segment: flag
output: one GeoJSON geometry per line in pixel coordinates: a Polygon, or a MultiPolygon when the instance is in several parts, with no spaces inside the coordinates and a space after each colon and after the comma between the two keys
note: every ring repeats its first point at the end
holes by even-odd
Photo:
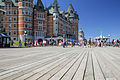
{"type": "Polygon", "coordinates": [[[101,31],[101,29],[98,30],[101,31]]]}

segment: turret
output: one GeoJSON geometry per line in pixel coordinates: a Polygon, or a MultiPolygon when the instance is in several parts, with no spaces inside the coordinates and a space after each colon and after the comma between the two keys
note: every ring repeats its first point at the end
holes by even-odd
{"type": "Polygon", "coordinates": [[[52,6],[53,6],[53,15],[54,27],[54,35],[57,36],[58,32],[58,22],[59,10],[59,6],[57,0],[54,0],[54,2],[52,6]]]}
{"type": "Polygon", "coordinates": [[[34,8],[35,9],[38,11],[44,11],[45,8],[41,0],[37,0],[37,2],[34,8]]]}

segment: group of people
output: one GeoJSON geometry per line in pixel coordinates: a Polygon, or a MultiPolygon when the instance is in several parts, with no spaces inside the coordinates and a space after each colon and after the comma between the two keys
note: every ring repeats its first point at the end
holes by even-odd
{"type": "MultiPolygon", "coordinates": [[[[73,40],[69,41],[65,40],[66,41],[60,40],[57,42],[56,42],[53,40],[49,41],[45,40],[38,42],[37,40],[35,41],[30,40],[27,42],[26,43],[28,47],[33,47],[31,46],[37,47],[38,46],[42,47],[49,46],[63,46],[63,48],[66,48],[68,46],[75,47],[73,46],[77,45],[81,47],[91,47],[89,48],[94,47],[102,47],[111,46],[116,47],[120,47],[120,40],[114,40],[113,38],[112,42],[107,42],[107,39],[103,40],[101,40],[95,41],[95,42],[90,39],[88,40],[90,41],[81,41],[78,43],[73,40]]],[[[22,41],[20,40],[19,40],[19,47],[26,46],[24,45],[26,44],[22,45],[22,41]]],[[[14,42],[12,39],[11,44],[12,48],[14,43],[14,42]]]]}
{"type": "Polygon", "coordinates": [[[120,47],[120,40],[116,39],[118,40],[114,40],[113,38],[112,42],[112,46],[115,47],[120,47]]]}
{"type": "Polygon", "coordinates": [[[120,40],[114,40],[113,38],[112,42],[107,42],[107,39],[104,40],[92,41],[90,38],[88,42],[85,41],[79,42],[79,46],[86,47],[104,47],[111,46],[116,47],[120,47],[120,40]]]}

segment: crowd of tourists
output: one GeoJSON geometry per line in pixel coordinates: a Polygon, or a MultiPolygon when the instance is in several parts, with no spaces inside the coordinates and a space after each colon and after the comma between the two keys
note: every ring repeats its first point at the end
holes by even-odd
{"type": "MultiPolygon", "coordinates": [[[[88,48],[95,47],[104,47],[111,46],[116,47],[120,47],[120,40],[116,40],[114,39],[110,42],[107,41],[107,39],[103,40],[93,41],[90,39],[88,41],[84,41],[76,42],[73,40],[69,41],[65,40],[66,41],[61,40],[57,41],[57,42],[53,40],[47,41],[48,40],[37,41],[39,40],[34,41],[30,40],[26,42],[26,45],[28,47],[39,47],[54,46],[63,46],[63,48],[68,47],[80,46],[81,47],[90,47],[88,48]]],[[[19,42],[19,46],[18,47],[26,46],[25,45],[25,43],[23,46],[21,39],[19,42]]],[[[12,39],[11,44],[12,47],[14,43],[14,42],[12,39]]]]}
{"type": "Polygon", "coordinates": [[[107,39],[104,40],[92,41],[90,38],[88,42],[85,41],[79,42],[79,46],[84,47],[104,47],[111,46],[116,47],[120,47],[120,40],[118,38],[117,40],[113,39],[111,43],[110,40],[108,43],[107,39]]]}

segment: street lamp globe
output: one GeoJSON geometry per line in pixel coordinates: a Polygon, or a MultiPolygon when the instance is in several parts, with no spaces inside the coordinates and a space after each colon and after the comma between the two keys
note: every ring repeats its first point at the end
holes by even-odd
{"type": "Polygon", "coordinates": [[[27,32],[25,29],[25,34],[26,36],[27,32]]]}
{"type": "Polygon", "coordinates": [[[109,37],[111,37],[110,33],[108,36],[109,37]]]}

